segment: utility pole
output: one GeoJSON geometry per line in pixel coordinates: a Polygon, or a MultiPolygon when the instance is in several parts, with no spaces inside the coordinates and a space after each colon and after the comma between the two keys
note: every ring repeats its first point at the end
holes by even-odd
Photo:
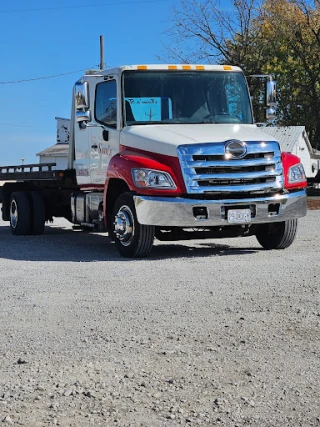
{"type": "Polygon", "coordinates": [[[100,70],[103,70],[104,68],[104,37],[102,34],[100,37],[100,70]]]}

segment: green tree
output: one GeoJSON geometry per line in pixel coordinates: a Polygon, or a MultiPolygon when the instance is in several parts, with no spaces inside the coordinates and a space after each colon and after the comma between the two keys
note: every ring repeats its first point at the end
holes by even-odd
{"type": "MultiPolygon", "coordinates": [[[[236,0],[221,9],[219,0],[208,0],[204,1],[182,0],[180,8],[174,10],[171,27],[168,31],[171,43],[166,49],[168,59],[183,62],[227,63],[240,66],[246,75],[257,74],[273,74],[278,83],[279,95],[277,124],[282,125],[305,125],[312,144],[320,148],[320,0],[312,2],[305,0],[236,0]]],[[[252,87],[257,90],[258,85],[252,87]]]]}
{"type": "Polygon", "coordinates": [[[220,0],[193,1],[195,0],[181,0],[181,4],[180,8],[174,8],[171,27],[167,32],[170,38],[170,45],[165,47],[165,54],[168,59],[178,60],[184,63],[199,62],[205,61],[208,63],[230,63],[244,67],[250,46],[255,43],[254,36],[251,31],[254,21],[259,15],[259,0],[235,0],[232,7],[220,8],[220,0]]]}
{"type": "Polygon", "coordinates": [[[268,60],[264,69],[266,73],[273,72],[278,82],[279,92],[279,114],[278,123],[285,125],[305,125],[312,143],[316,147],[320,147],[320,13],[318,1],[313,3],[296,0],[266,0],[260,22],[260,29],[263,39],[268,40],[268,60]]]}

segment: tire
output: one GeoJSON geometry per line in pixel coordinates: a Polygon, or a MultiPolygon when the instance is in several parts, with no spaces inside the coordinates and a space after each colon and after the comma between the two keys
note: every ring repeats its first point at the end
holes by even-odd
{"type": "Polygon", "coordinates": [[[45,220],[45,204],[44,199],[41,193],[36,191],[33,191],[29,192],[30,197],[31,209],[31,234],[32,234],[36,235],[41,234],[44,232],[45,220]]]}
{"type": "Polygon", "coordinates": [[[13,192],[11,196],[10,203],[10,224],[11,232],[15,235],[26,235],[30,234],[31,230],[31,212],[29,198],[27,192],[21,192],[13,192]]]}
{"type": "Polygon", "coordinates": [[[293,242],[295,238],[297,231],[297,219],[293,219],[284,222],[269,224],[260,225],[256,237],[263,248],[268,250],[273,249],[285,249],[289,247],[293,242]]]}
{"type": "Polygon", "coordinates": [[[147,257],[151,251],[154,239],[155,231],[155,226],[138,224],[132,193],[124,193],[119,196],[115,203],[113,217],[115,240],[115,244],[117,249],[122,256],[128,258],[147,257]]]}

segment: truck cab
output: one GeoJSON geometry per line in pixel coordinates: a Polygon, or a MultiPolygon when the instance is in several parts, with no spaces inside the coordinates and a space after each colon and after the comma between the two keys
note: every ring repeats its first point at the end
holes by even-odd
{"type": "Polygon", "coordinates": [[[243,125],[253,125],[253,120],[249,95],[245,79],[239,68],[226,66],[168,66],[151,65],[147,66],[132,66],[122,67],[84,76],[75,86],[74,151],[73,156],[70,160],[70,166],[76,169],[78,182],[82,185],[104,185],[110,159],[126,147],[149,152],[177,157],[177,147],[183,144],[205,143],[219,141],[223,138],[236,138],[244,129],[243,125]],[[217,132],[223,132],[221,137],[217,132]]]}

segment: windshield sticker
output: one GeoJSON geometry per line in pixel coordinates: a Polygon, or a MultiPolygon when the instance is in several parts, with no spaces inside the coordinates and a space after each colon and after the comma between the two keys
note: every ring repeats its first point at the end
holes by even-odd
{"type": "Polygon", "coordinates": [[[135,122],[136,121],[159,121],[173,118],[172,117],[172,102],[170,98],[166,97],[150,97],[136,98],[130,97],[132,98],[124,98],[130,105],[135,122]]]}

